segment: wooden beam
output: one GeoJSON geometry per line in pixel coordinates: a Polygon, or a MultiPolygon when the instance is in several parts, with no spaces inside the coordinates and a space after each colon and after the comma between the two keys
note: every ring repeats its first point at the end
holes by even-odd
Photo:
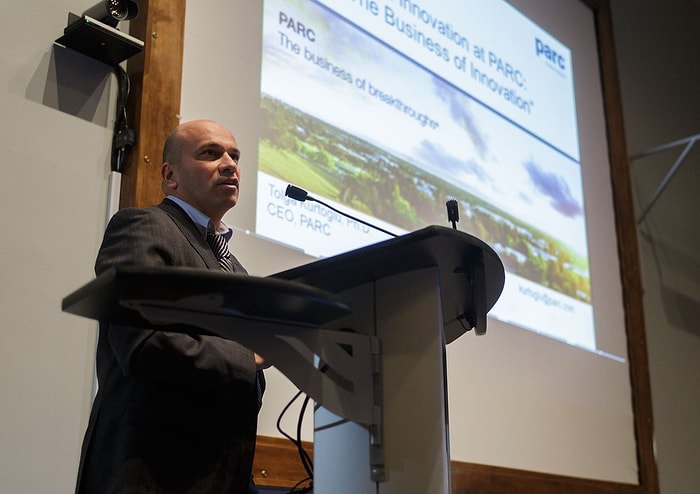
{"type": "Polygon", "coordinates": [[[641,274],[629,161],[624,130],[622,107],[610,8],[607,0],[598,10],[596,17],[602,82],[611,167],[611,178],[616,224],[626,330],[638,463],[640,491],[646,494],[658,494],[659,482],[653,442],[653,417],[644,314],[641,274]]]}
{"type": "Polygon", "coordinates": [[[122,177],[120,207],[134,206],[141,207],[157,203],[162,199],[160,171],[163,143],[169,131],[179,124],[184,38],[185,0],[143,0],[139,2],[140,13],[130,24],[130,34],[146,43],[144,52],[128,62],[127,69],[132,85],[128,106],[129,124],[137,133],[138,141],[127,157],[122,177]]]}

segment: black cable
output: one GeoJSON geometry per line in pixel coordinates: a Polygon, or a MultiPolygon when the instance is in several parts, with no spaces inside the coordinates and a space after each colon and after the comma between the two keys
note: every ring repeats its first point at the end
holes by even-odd
{"type": "Polygon", "coordinates": [[[122,172],[124,165],[127,151],[137,142],[136,133],[128,126],[126,105],[130,90],[130,81],[127,73],[120,65],[116,65],[114,69],[117,79],[118,88],[117,101],[117,107],[113,134],[111,164],[112,171],[122,172]]]}
{"type": "MultiPolygon", "coordinates": [[[[298,391],[283,409],[278,417],[276,424],[277,430],[297,447],[298,453],[303,466],[307,474],[306,478],[299,481],[287,494],[301,494],[308,493],[313,491],[313,462],[308,453],[304,448],[301,436],[303,418],[307,407],[311,399],[308,395],[305,398],[300,410],[297,422],[296,438],[293,438],[281,428],[281,423],[282,419],[291,406],[304,392],[298,391]],[[306,481],[311,481],[308,486],[301,488],[298,487],[306,481]]],[[[319,365],[319,370],[323,373],[327,372],[329,365],[321,361],[319,365]]]]}
{"type": "Polygon", "coordinates": [[[291,406],[298,398],[302,393],[302,391],[298,391],[295,395],[283,409],[278,418],[276,424],[277,430],[284,436],[289,440],[296,445],[296,440],[284,431],[281,426],[281,421],[283,417],[291,406]]]}
{"type": "Polygon", "coordinates": [[[303,418],[304,417],[306,408],[311,398],[307,395],[303,403],[299,413],[299,417],[297,423],[297,433],[296,442],[300,458],[305,469],[309,477],[313,478],[313,462],[303,446],[301,435],[302,430],[303,418]]]}
{"type": "Polygon", "coordinates": [[[313,485],[312,481],[311,484],[305,487],[300,488],[300,485],[307,481],[312,480],[308,477],[304,479],[295,484],[289,492],[288,490],[288,494],[302,494],[309,493],[313,491],[313,485]]]}
{"type": "Polygon", "coordinates": [[[298,482],[287,494],[301,494],[311,492],[313,488],[313,463],[310,457],[304,448],[301,439],[301,425],[303,421],[303,415],[310,399],[307,395],[301,409],[297,424],[297,437],[294,438],[282,429],[281,423],[282,419],[294,402],[301,396],[303,392],[299,390],[295,395],[283,409],[278,418],[276,424],[277,430],[285,437],[296,446],[298,452],[303,466],[307,474],[307,477],[298,482]],[[302,488],[298,487],[306,481],[311,481],[310,485],[302,488]]]}

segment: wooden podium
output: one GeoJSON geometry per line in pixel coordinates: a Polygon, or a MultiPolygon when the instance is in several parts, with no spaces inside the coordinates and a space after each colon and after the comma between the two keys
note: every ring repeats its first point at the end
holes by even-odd
{"type": "Polygon", "coordinates": [[[64,312],[139,327],[161,328],[168,331],[198,331],[236,340],[263,356],[320,405],[314,421],[314,492],[318,494],[365,494],[450,493],[445,345],[473,328],[478,335],[486,332],[486,315],[501,294],[504,281],[504,267],[495,252],[481,240],[453,229],[432,226],[425,229],[263,278],[184,268],[112,268],[62,300],[64,312]]]}

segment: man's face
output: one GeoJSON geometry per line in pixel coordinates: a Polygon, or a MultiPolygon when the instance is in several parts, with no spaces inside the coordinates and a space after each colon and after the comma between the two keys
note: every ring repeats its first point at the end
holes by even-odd
{"type": "Polygon", "coordinates": [[[220,221],[223,215],[237,203],[239,193],[240,171],[238,164],[240,153],[235,137],[224,127],[214,122],[206,121],[195,121],[183,125],[180,130],[182,142],[181,155],[180,159],[173,163],[164,162],[162,170],[163,178],[169,193],[187,202],[208,216],[215,224],[220,221]]]}

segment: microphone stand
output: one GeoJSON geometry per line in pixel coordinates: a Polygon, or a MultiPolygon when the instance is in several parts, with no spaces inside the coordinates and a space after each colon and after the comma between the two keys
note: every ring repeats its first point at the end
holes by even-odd
{"type": "Polygon", "coordinates": [[[363,224],[388,235],[396,238],[398,235],[358,218],[339,210],[328,204],[309,195],[307,191],[296,186],[289,184],[286,189],[285,194],[286,196],[298,201],[303,202],[307,200],[319,203],[324,206],[341,215],[363,224]]]}

